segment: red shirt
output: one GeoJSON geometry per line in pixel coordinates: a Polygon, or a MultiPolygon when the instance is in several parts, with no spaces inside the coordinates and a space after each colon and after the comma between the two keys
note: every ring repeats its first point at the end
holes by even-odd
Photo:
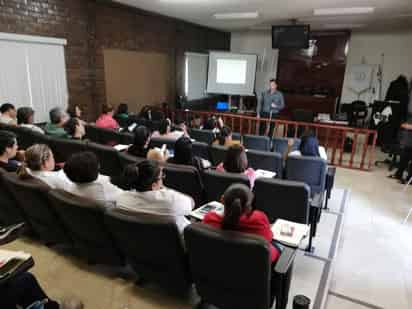
{"type": "Polygon", "coordinates": [[[117,129],[119,128],[119,124],[117,122],[111,115],[107,114],[103,114],[97,119],[96,123],[96,127],[110,129],[117,129]]]}
{"type": "MultiPolygon", "coordinates": [[[[271,242],[273,238],[273,235],[269,221],[266,215],[262,212],[258,210],[254,210],[248,215],[242,215],[240,218],[238,227],[235,231],[241,232],[258,235],[266,239],[270,243],[271,261],[273,262],[277,260],[280,254],[278,250],[273,246],[271,242]]],[[[212,212],[207,213],[203,220],[203,223],[210,225],[216,228],[221,228],[223,217],[215,212],[212,212]]]]}

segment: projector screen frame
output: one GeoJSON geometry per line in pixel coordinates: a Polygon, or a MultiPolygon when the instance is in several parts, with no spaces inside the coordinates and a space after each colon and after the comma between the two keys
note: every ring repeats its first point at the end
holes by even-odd
{"type": "MultiPolygon", "coordinates": [[[[208,68],[207,81],[206,94],[220,94],[232,96],[254,96],[256,88],[256,81],[257,69],[258,55],[253,53],[235,53],[226,51],[212,50],[209,53],[209,59],[208,68]],[[250,57],[254,57],[252,64],[249,64],[250,58],[247,62],[246,77],[246,86],[241,85],[237,84],[225,84],[230,86],[225,86],[217,87],[217,66],[214,74],[211,70],[212,62],[217,59],[211,57],[212,54],[221,54],[225,56],[233,55],[237,55],[250,57]],[[246,91],[244,92],[233,89],[233,91],[228,91],[221,89],[226,87],[230,87],[237,88],[235,87],[243,88],[250,84],[249,89],[252,90],[248,92],[246,91]],[[213,75],[215,87],[211,87],[211,75],[213,75]],[[249,75],[253,72],[253,77],[249,75]],[[248,82],[248,75],[250,80],[248,82]]],[[[229,57],[226,59],[235,59],[230,57],[229,57]]]]}

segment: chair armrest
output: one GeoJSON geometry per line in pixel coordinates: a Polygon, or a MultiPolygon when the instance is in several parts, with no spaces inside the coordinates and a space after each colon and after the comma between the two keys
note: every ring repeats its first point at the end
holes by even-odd
{"type": "Polygon", "coordinates": [[[279,258],[274,267],[274,271],[277,273],[282,274],[286,274],[293,263],[296,255],[297,249],[298,248],[285,247],[284,248],[279,258]]]}
{"type": "Polygon", "coordinates": [[[25,230],[25,223],[20,223],[0,228],[0,245],[4,245],[13,241],[20,237],[25,230]]]}

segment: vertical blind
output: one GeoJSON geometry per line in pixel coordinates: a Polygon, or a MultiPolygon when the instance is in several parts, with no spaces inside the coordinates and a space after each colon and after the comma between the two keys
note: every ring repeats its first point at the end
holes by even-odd
{"type": "Polygon", "coordinates": [[[51,108],[59,106],[63,108],[67,108],[68,95],[64,51],[65,40],[50,38],[0,33],[0,104],[7,102],[14,104],[17,108],[25,106],[32,107],[35,111],[35,122],[44,122],[48,121],[48,113],[51,108]]]}
{"type": "Polygon", "coordinates": [[[207,95],[206,91],[207,81],[209,54],[191,53],[187,52],[185,55],[185,94],[188,100],[194,100],[203,98],[208,96],[207,95]]]}

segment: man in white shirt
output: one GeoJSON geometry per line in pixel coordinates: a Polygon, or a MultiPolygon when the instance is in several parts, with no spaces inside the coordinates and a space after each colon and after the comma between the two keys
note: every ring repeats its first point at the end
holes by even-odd
{"type": "Polygon", "coordinates": [[[147,213],[175,218],[174,219],[179,230],[182,234],[184,229],[191,222],[184,216],[189,216],[194,206],[194,202],[192,198],[184,194],[163,186],[163,172],[158,162],[146,160],[140,163],[135,167],[129,167],[134,170],[127,173],[131,187],[137,191],[125,191],[117,198],[117,208],[139,213],[147,213]]]}

